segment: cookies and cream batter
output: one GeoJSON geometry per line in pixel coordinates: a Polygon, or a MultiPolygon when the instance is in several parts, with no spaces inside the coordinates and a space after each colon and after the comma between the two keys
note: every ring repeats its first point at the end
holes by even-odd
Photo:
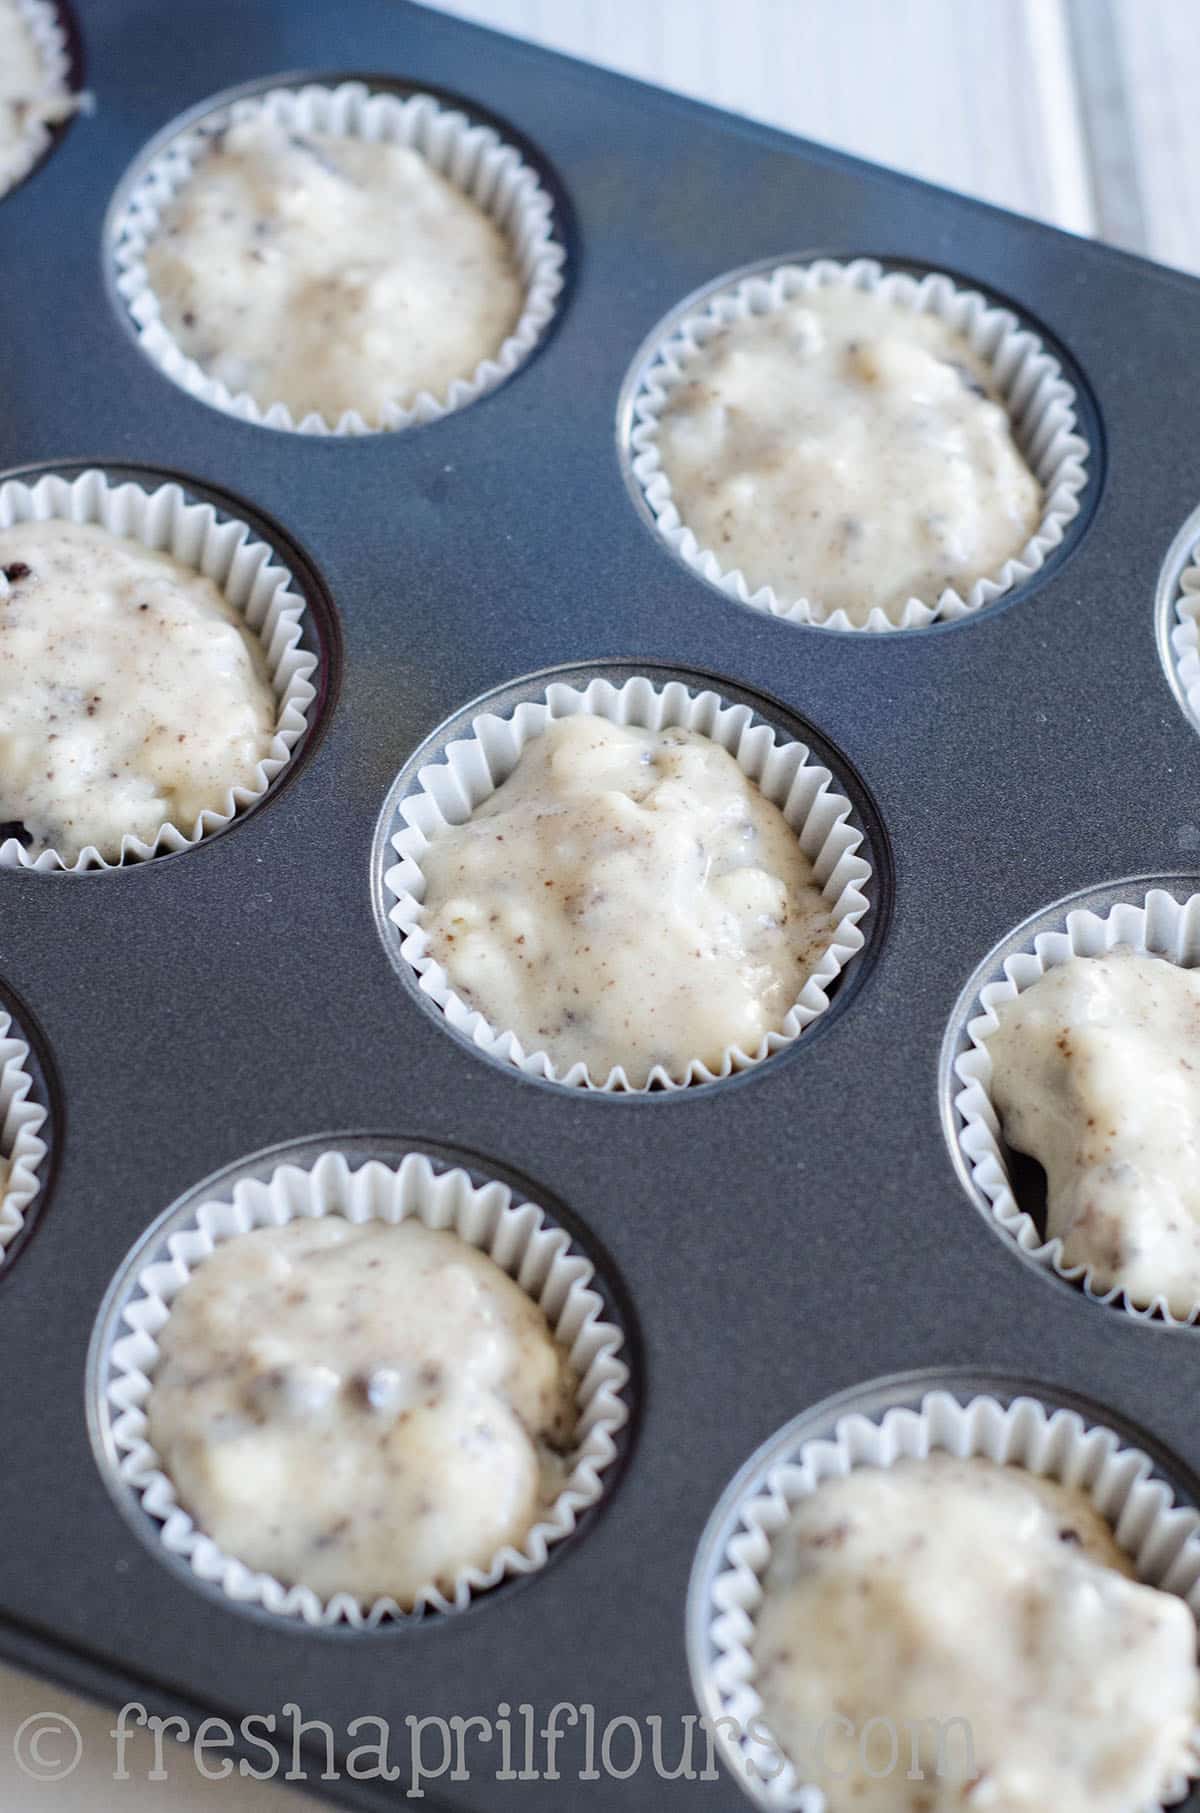
{"type": "Polygon", "coordinates": [[[30,145],[39,150],[50,127],[72,112],[76,103],[72,96],[46,69],[43,57],[18,0],[0,0],[0,195],[13,174],[21,174],[26,164],[30,145]]]}
{"type": "Polygon", "coordinates": [[[752,1651],[765,1724],[804,1780],[822,1787],[831,1813],[1132,1813],[1156,1803],[1173,1775],[1185,1773],[1189,1738],[1200,1716],[1196,1621],[1182,1599],[1134,1582],[1130,1563],[1085,1496],[1019,1469],[940,1455],[883,1469],[863,1467],[801,1499],[773,1547],[752,1651]],[[890,1764],[889,1721],[898,1736],[898,1757],[890,1764]],[[915,1731],[918,1777],[910,1779],[915,1731]]]}
{"type": "Polygon", "coordinates": [[[1008,1145],[1034,1156],[1047,1172],[1047,1237],[1060,1237],[1066,1265],[1091,1265],[1098,1288],[1120,1287],[1139,1305],[1163,1295],[1174,1312],[1185,1317],[1200,1300],[1200,970],[1187,970],[1164,959],[1122,950],[1096,957],[1075,957],[1057,966],[996,1011],[1000,1029],[986,1041],[992,1067],[991,1091],[1008,1145]]]}
{"type": "Polygon", "coordinates": [[[471,378],[480,362],[497,354],[522,312],[523,290],[510,243],[483,210],[410,148],[385,143],[292,130],[264,118],[232,126],[216,139],[165,214],[145,260],[166,326],[186,354],[235,394],[247,392],[263,409],[283,402],[296,420],[318,411],[331,426],[348,410],[377,425],[387,403],[410,406],[421,391],[443,401],[454,380],[471,378]]]}
{"type": "Polygon", "coordinates": [[[255,785],[256,768],[271,749],[278,711],[261,644],[212,581],[168,556],[94,526],[54,520],[0,529],[0,821],[4,836],[18,835],[33,853],[52,847],[70,864],[88,844],[116,862],[125,833],[151,842],[167,820],[190,834],[203,809],[224,810],[230,787],[255,785]]]}
{"type": "Polygon", "coordinates": [[[709,738],[675,727],[658,732],[580,714],[555,721],[526,744],[515,770],[463,825],[439,830],[420,860],[426,880],[422,919],[431,953],[445,968],[455,990],[499,1031],[514,1031],[527,1052],[545,1051],[561,1071],[582,1060],[597,1083],[621,1065],[634,1086],[644,1085],[654,1064],[680,1074],[693,1058],[719,1069],[727,1046],[753,1053],[767,1032],[778,1030],[833,932],[830,913],[793,830],[727,752],[709,738]]]}
{"type": "Polygon", "coordinates": [[[345,1591],[368,1603],[386,1595],[406,1607],[431,1582],[448,1591],[466,1566],[487,1567],[506,1544],[518,1545],[563,1487],[575,1421],[575,1380],[541,1310],[492,1260],[449,1231],[432,1231],[417,1221],[352,1223],[329,1216],[253,1231],[226,1241],[191,1275],[158,1338],[161,1355],[148,1404],[149,1438],[186,1509],[223,1552],[288,1584],[303,1583],[324,1597],[345,1591]]]}
{"type": "Polygon", "coordinates": [[[854,624],[865,624],[873,606],[896,618],[911,597],[933,607],[946,587],[965,594],[975,580],[996,575],[1035,533],[1041,515],[1041,489],[1017,448],[990,369],[957,332],[935,315],[913,312],[872,293],[839,286],[805,292],[779,309],[730,324],[692,356],[662,412],[656,444],[682,521],[727,572],[740,569],[752,591],[769,584],[786,604],[806,597],[824,617],[841,608],[854,624]]]}

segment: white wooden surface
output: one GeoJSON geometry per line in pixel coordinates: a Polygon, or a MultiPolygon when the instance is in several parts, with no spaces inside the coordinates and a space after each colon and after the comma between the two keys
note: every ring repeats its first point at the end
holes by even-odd
{"type": "MultiPolygon", "coordinates": [[[[442,8],[696,96],[1080,232],[1107,231],[1164,262],[1200,271],[1200,0],[440,0],[442,8]]],[[[147,1740],[130,1749],[131,1782],[112,1784],[111,1715],[0,1667],[0,1807],[39,1813],[151,1813],[273,1813],[314,1804],[274,1787],[246,1782],[206,1783],[180,1751],[165,1785],[145,1780],[154,1758],[147,1740]],[[73,1718],[84,1740],[85,1760],[71,1779],[57,1786],[30,1783],[13,1761],[11,1735],[25,1718],[51,1708],[73,1718]]]]}
{"type": "Polygon", "coordinates": [[[1200,272],[1200,0],[430,0],[439,8],[638,76],[1082,233],[1102,234],[1162,261],[1200,272]],[[1133,217],[1121,200],[1133,196],[1133,217]]]}
{"type": "Polygon", "coordinates": [[[1010,206],[1085,230],[1092,224],[1085,191],[1045,153],[1043,78],[1035,67],[1028,13],[1039,10],[1060,63],[1066,38],[1057,0],[881,0],[647,0],[437,0],[439,7],[843,148],[1010,206]]]}
{"type": "Polygon", "coordinates": [[[1135,172],[1145,224],[1145,249],[1151,257],[1195,272],[1200,270],[1200,0],[1114,0],[1116,32],[1135,149],[1135,172]]]}

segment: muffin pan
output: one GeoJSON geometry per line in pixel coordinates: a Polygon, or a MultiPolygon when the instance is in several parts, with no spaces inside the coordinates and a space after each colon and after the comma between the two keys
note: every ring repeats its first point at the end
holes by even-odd
{"type": "Polygon", "coordinates": [[[320,1781],[323,1746],[309,1747],[310,1789],[346,1806],[395,1807],[407,1791],[410,1716],[488,1716],[529,1703],[541,1725],[558,1702],[641,1723],[643,1766],[586,1780],[583,1730],[564,1730],[557,1781],[507,1779],[498,1745],[470,1747],[468,1780],[427,1779],[423,1804],[466,1812],[583,1806],[636,1813],[743,1804],[730,1775],[667,1780],[653,1766],[647,1718],[660,1718],[668,1768],[695,1713],[683,1633],[691,1561],[724,1485],[764,1440],[825,1399],[919,1367],[954,1391],[993,1374],[1053,1406],[1079,1397],[1192,1493],[1200,1330],[1131,1317],[1043,1274],[969,1200],[944,1133],[938,1058],[967,980],[1016,928],[1077,892],[1133,896],[1139,876],[1200,890],[1200,742],[1170,677],[1169,611],[1188,550],[1168,554],[1200,500],[1188,373],[1200,331],[1200,286],[1181,276],[394,0],[175,0],[169,25],[142,0],[88,0],[83,52],[97,107],[0,206],[0,234],[19,262],[0,352],[0,475],[85,469],[211,497],[279,548],[308,605],[320,686],[307,738],[262,801],[221,833],[177,854],[84,875],[1,869],[0,997],[31,1046],[48,1147],[25,1229],[0,1262],[0,1363],[7,1383],[0,1507],[0,1651],[112,1703],[238,1718],[294,1705],[331,1725],[344,1760],[358,1716],[389,1720],[400,1782],[320,1781]],[[508,1182],[576,1234],[621,1312],[633,1377],[622,1461],[603,1498],[543,1570],[448,1613],[376,1631],[304,1629],[201,1588],[118,1509],[90,1447],[84,1366],[107,1290],[155,1219],[206,1181],[298,1140],[315,1149],[346,1143],[427,1153],[508,1182]],[[606,667],[698,679],[812,744],[858,812],[873,873],[864,936],[821,1017],[769,1060],[710,1086],[625,1095],[556,1087],[472,1048],[396,969],[378,918],[380,813],[480,706],[540,694],[557,668],[590,675],[606,667]],[[1063,356],[1090,454],[1079,514],[1037,575],[965,620],[874,637],[798,625],[745,608],[681,565],[633,503],[622,472],[618,402],[638,349],[682,301],[734,271],[821,257],[941,271],[1014,312],[1063,356]],[[308,438],[240,421],[186,394],[144,357],[116,295],[101,232],[125,176],[158,133],[233,90],[295,78],[424,89],[500,125],[553,192],[567,280],[552,323],[520,370],[469,408],[392,435],[308,438]]]}

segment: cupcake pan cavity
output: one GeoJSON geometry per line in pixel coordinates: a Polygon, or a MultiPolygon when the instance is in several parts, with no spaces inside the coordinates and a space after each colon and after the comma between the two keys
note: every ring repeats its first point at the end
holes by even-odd
{"type": "Polygon", "coordinates": [[[1087,1297],[1142,1318],[1157,1317],[1171,1324],[1200,1322],[1200,1302],[1184,1317],[1174,1314],[1162,1296],[1133,1303],[1124,1290],[1097,1283],[1090,1267],[1065,1264],[1060,1239],[1044,1240],[1034,1215],[1028,1211],[990,1090],[991,1062],[986,1043],[998,1027],[997,1010],[1070,957],[1096,957],[1118,948],[1158,956],[1189,970],[1200,966],[1200,875],[1194,878],[1140,878],[1058,902],[1021,927],[984,959],[964,990],[947,1031],[942,1060],[943,1113],[957,1168],[974,1200],[1014,1248],[1056,1276],[1080,1287],[1087,1297]]]}
{"type": "Polygon", "coordinates": [[[142,1241],[112,1287],[113,1306],[99,1326],[89,1369],[92,1426],[98,1435],[98,1455],[114,1495],[141,1503],[140,1530],[235,1604],[260,1606],[268,1613],[313,1627],[343,1625],[362,1630],[462,1608],[504,1580],[533,1575],[605,1494],[629,1414],[624,1334],[606,1315],[592,1263],[540,1206],[516,1195],[502,1182],[445,1165],[416,1147],[388,1163],[362,1142],[344,1149],[332,1140],[305,1163],[284,1153],[268,1176],[233,1173],[216,1193],[195,1190],[157,1222],[153,1239],[142,1241]],[[223,1553],[179,1504],[173,1484],[149,1441],[145,1408],[159,1358],[157,1341],[177,1293],[221,1244],[251,1230],[331,1214],[353,1223],[419,1221],[427,1227],[450,1231],[494,1260],[538,1304],[579,1378],[577,1435],[565,1489],[518,1547],[505,1547],[488,1568],[466,1567],[449,1595],[431,1583],[408,1610],[385,1598],[369,1604],[342,1593],[324,1601],[302,1582],[287,1586],[223,1553]]]}
{"type": "Polygon", "coordinates": [[[672,311],[640,350],[626,379],[618,415],[623,461],[633,498],[678,559],[734,600],[788,621],[846,631],[908,629],[965,618],[1026,585],[1062,545],[1079,518],[1091,451],[1082,431],[1081,379],[1067,376],[1060,356],[1030,323],[942,271],[912,272],[862,257],[845,263],[820,257],[809,262],[777,261],[725,276],[672,311]],[[1017,446],[1044,491],[1041,519],[1033,535],[998,571],[980,575],[963,594],[949,587],[937,599],[910,598],[896,615],[874,606],[865,624],[852,623],[843,609],[828,611],[817,597],[785,597],[740,569],[727,570],[712,549],[702,546],[678,509],[658,448],[659,422],[674,390],[688,378],[702,349],[726,328],[773,312],[813,291],[840,289],[877,295],[903,311],[934,316],[959,333],[988,367],[1009,413],[1017,446]]]}
{"type": "MultiPolygon", "coordinates": [[[[964,1386],[951,1379],[920,1391],[912,1378],[865,1387],[799,1417],[772,1437],[749,1459],[718,1501],[702,1537],[690,1584],[687,1619],[689,1658],[696,1698],[719,1732],[725,1762],[757,1805],[803,1813],[823,1813],[824,1797],[762,1737],[763,1706],[756,1684],[752,1644],[764,1577],[778,1535],[799,1503],[826,1482],[846,1477],[859,1468],[882,1468],[939,1453],[1021,1468],[1078,1490],[1108,1523],[1143,1583],[1177,1594],[1200,1617],[1200,1512],[1191,1483],[1176,1478],[1171,1458],[1145,1451],[1138,1432],[1113,1428],[1097,1405],[1065,1401],[1036,1385],[1016,1390],[1008,1380],[964,1386]]],[[[1188,1791],[1183,1774],[1168,1785],[1163,1804],[1177,1805],[1188,1791]]],[[[1193,1739],[1194,1775],[1200,1774],[1200,1730],[1193,1739]]]]}
{"type": "Polygon", "coordinates": [[[734,703],[703,680],[617,672],[611,677],[601,668],[590,678],[551,680],[539,697],[535,690],[506,716],[487,709],[469,711],[462,738],[439,738],[442,759],[435,765],[414,757],[386,804],[376,836],[376,898],[382,902],[384,937],[398,969],[407,964],[423,995],[441,1011],[447,1023],[488,1056],[564,1086],[600,1089],[604,1092],[675,1090],[740,1074],[789,1045],[830,1007],[830,993],[867,943],[861,924],[872,905],[872,870],[862,828],[854,822],[854,805],[798,729],[791,736],[760,717],[751,702],[734,703]],[[632,1083],[620,1066],[604,1077],[592,1075],[583,1061],[564,1070],[510,1029],[493,1025],[458,994],[445,968],[430,955],[421,916],[425,887],[421,856],[442,829],[464,822],[512,773],[525,749],[551,722],[581,713],[650,730],[679,727],[710,738],[729,753],[794,829],[835,923],[832,938],[781,1026],[751,1052],[728,1046],[716,1071],[697,1058],[677,1074],[655,1065],[645,1084],[632,1083]]]}
{"type": "MultiPolygon", "coordinates": [[[[1194,405],[1183,382],[1200,338],[1200,284],[399,1],[173,0],[169,31],[151,27],[144,0],[89,0],[83,24],[95,109],[0,207],[20,260],[0,345],[0,488],[98,469],[115,489],[172,486],[246,525],[296,583],[316,664],[308,730],[261,801],[195,849],[80,875],[0,865],[0,998],[29,1036],[46,1123],[38,1192],[0,1268],[4,1467],[0,1472],[0,1655],[95,1695],[161,1712],[266,1713],[289,1702],[329,1725],[344,1763],[356,1717],[387,1717],[399,1781],[320,1781],[319,1743],[307,1784],[347,1807],[394,1809],[413,1777],[406,1714],[496,1718],[498,1705],[595,1707],[598,1781],[586,1781],[586,1729],[560,1719],[559,1780],[505,1780],[499,1744],[468,1743],[468,1780],[422,1783],[438,1813],[729,1813],[741,1790],[700,1744],[693,1781],[654,1769],[652,1716],[673,1769],[695,1706],[683,1637],[688,1570],[708,1512],[758,1442],[854,1382],[935,1365],[1017,1375],[1048,1402],[1089,1397],[1088,1421],[1134,1426],[1197,1471],[1197,1330],[1102,1307],[1028,1258],[963,1186],[938,1061],[958,999],[984,956],[1032,915],[1082,889],[1200,891],[1197,741],[1155,648],[1155,588],[1168,550],[1196,505],[1194,405]],[[411,1146],[542,1205],[593,1261],[627,1339],[632,1415],[601,1499],[533,1574],[500,1581],[459,1610],[358,1628],[308,1624],[229,1597],[175,1554],[87,1427],[84,1352],[111,1283],[164,1207],[199,1189],[219,1201],[225,1175],[315,1163],[321,1131],[390,1162],[411,1146]],[[749,708],[778,740],[799,739],[849,802],[871,873],[861,950],[845,964],[824,1012],[783,1050],[717,1083],[649,1092],[564,1088],[475,1047],[417,983],[383,889],[397,807],[485,713],[506,721],[554,688],[637,679],[749,708]],[[623,380],[657,323],[731,270],[867,254],[886,267],[943,270],[1032,326],[1075,388],[1088,479],[1063,540],[1031,579],[962,621],[887,635],[829,634],[737,606],[676,558],[631,501],[613,429],[623,380]],[[144,357],[113,284],[105,218],[145,148],[242,79],[264,87],[392,83],[501,126],[552,196],[567,282],[533,356],[473,406],[374,438],[273,432],[201,403],[144,357]],[[598,1755],[607,1722],[640,1720],[643,1765],[621,1780],[598,1755]]],[[[623,1770],[634,1741],[621,1725],[609,1753],[623,1770]]]]}
{"type": "Polygon", "coordinates": [[[94,525],[172,556],[183,566],[208,576],[260,640],[277,703],[276,729],[268,753],[257,766],[252,784],[232,787],[189,825],[164,822],[151,843],[132,834],[123,837],[116,863],[90,844],[69,864],[55,849],[31,850],[15,835],[0,841],[0,866],[28,868],[43,873],[68,870],[77,873],[124,866],[186,849],[232,824],[239,815],[263,800],[311,728],[309,715],[319,692],[313,681],[319,658],[304,642],[314,634],[305,623],[305,600],[269,543],[257,537],[250,526],[212,502],[195,501],[178,482],[116,482],[102,469],[93,469],[74,474],[48,472],[29,483],[18,476],[0,482],[0,529],[27,522],[57,520],[94,525]]]}
{"type": "Polygon", "coordinates": [[[536,168],[498,128],[428,93],[398,94],[381,85],[347,81],[334,84],[306,83],[216,100],[195,118],[164,135],[128,173],[108,225],[115,288],[133,324],[142,349],[167,377],[207,404],[251,423],[308,434],[361,435],[427,423],[477,400],[508,378],[530,357],[553,318],[563,284],[564,248],[556,237],[555,202],[536,168]],[[166,326],[146,270],[145,255],[162,226],[162,217],[185,188],[213,138],[229,127],[262,117],[285,128],[410,147],[483,209],[508,238],[526,294],[516,325],[492,354],[454,380],[444,395],[422,390],[410,401],[388,401],[377,421],[349,409],[333,422],[314,410],[297,419],[284,402],[265,405],[245,392],[233,392],[185,353],[166,326]]]}

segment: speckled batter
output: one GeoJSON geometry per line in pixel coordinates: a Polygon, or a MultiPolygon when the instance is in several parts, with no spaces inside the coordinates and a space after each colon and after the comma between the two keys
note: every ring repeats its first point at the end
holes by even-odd
{"type": "Polygon", "coordinates": [[[386,404],[411,405],[421,391],[443,401],[453,380],[470,378],[480,363],[498,352],[520,317],[523,289],[508,240],[486,214],[415,151],[398,145],[303,132],[261,119],[230,127],[212,146],[171,206],[147,254],[146,268],[166,325],[186,354],[235,394],[246,392],[265,410],[279,401],[299,420],[316,411],[332,426],[348,410],[377,425],[386,404]]]}
{"type": "Polygon", "coordinates": [[[562,1071],[581,1060],[598,1083],[619,1065],[635,1087],[645,1083],[654,1064],[678,1075],[695,1058],[718,1070],[728,1046],[753,1054],[767,1032],[778,1029],[832,935],[832,918],[794,831],[725,750],[709,738],[677,728],[656,732],[581,714],[557,720],[527,744],[514,771],[465,824],[439,831],[421,860],[426,882],[423,916],[432,955],[444,966],[455,989],[499,1031],[514,1031],[527,1052],[544,1051],[562,1071]]]}
{"type": "Polygon", "coordinates": [[[1099,1288],[1122,1287],[1138,1305],[1162,1295],[1175,1313],[1185,1317],[1200,1300],[1200,972],[1125,950],[1098,957],[1074,958],[1054,968],[996,1011],[1001,1026],[986,1043],[992,1066],[991,1090],[1008,1144],[1037,1158],[1047,1172],[1047,1236],[1062,1238],[1064,1263],[1090,1265],[1099,1288]]]}
{"type": "Polygon", "coordinates": [[[1039,525],[1042,490],[1018,450],[988,367],[957,332],[935,315],[907,310],[876,295],[837,285],[807,292],[777,310],[738,321],[720,332],[686,363],[686,377],[669,396],[657,435],[662,465],[683,522],[728,573],[739,568],[753,591],[768,584],[786,604],[806,597],[824,617],[841,608],[853,624],[865,624],[873,606],[896,618],[911,597],[933,607],[947,587],[964,595],[976,579],[998,575],[1007,558],[1018,554],[1039,525]]]}
{"type": "Polygon", "coordinates": [[[95,526],[54,521],[0,528],[0,836],[19,835],[33,853],[52,847],[69,863],[91,844],[108,860],[117,861],[125,833],[151,843],[165,821],[190,833],[203,809],[224,810],[230,787],[254,785],[257,766],[270,751],[278,711],[261,644],[210,580],[169,557],[95,526]]]}
{"type": "Polygon", "coordinates": [[[51,126],[68,116],[77,104],[66,88],[48,73],[40,51],[17,0],[0,0],[0,194],[26,168],[31,150],[35,153],[43,147],[51,126]]]}
{"type": "Polygon", "coordinates": [[[1155,1803],[1173,1775],[1186,1772],[1187,1743],[1200,1715],[1195,1622],[1183,1599],[1137,1584],[1110,1531],[1082,1495],[1015,1468],[937,1455],[884,1469],[860,1468],[799,1502],[791,1522],[776,1540],[756,1626],[754,1657],[766,1723],[802,1776],[825,1789],[828,1813],[1131,1813],[1155,1803]],[[870,1720],[890,1721],[900,1740],[894,1769],[886,1727],[877,1726],[858,1744],[870,1720]],[[910,1780],[915,1730],[918,1779],[910,1780]]]}
{"type": "Polygon", "coordinates": [[[161,1353],[148,1406],[149,1437],[185,1507],[223,1552],[288,1584],[303,1583],[324,1597],[344,1591],[367,1603],[386,1596],[407,1607],[431,1583],[449,1591],[467,1566],[487,1567],[506,1544],[518,1545],[564,1485],[575,1422],[575,1378],[540,1309],[493,1261],[451,1232],[431,1231],[419,1222],[353,1224],[329,1215],[238,1235],[216,1248],[177,1296],[158,1340],[161,1353]]]}

